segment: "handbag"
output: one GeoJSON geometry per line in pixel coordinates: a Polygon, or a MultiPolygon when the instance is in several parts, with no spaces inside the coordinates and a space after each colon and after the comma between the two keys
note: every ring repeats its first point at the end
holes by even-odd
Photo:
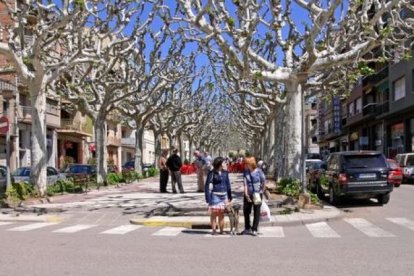
{"type": "Polygon", "coordinates": [[[261,196],[259,192],[254,192],[252,196],[252,200],[254,205],[260,205],[262,202],[261,196]]]}

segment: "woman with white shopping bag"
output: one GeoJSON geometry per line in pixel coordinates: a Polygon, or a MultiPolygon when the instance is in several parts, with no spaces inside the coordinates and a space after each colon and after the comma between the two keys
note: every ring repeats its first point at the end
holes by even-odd
{"type": "Polygon", "coordinates": [[[257,167],[256,161],[254,157],[249,157],[245,159],[246,169],[243,174],[244,184],[244,194],[243,209],[245,225],[245,230],[240,234],[244,235],[249,234],[257,237],[257,232],[259,224],[260,217],[260,213],[262,202],[265,185],[265,177],[263,171],[257,167]],[[253,208],[253,225],[250,224],[250,215],[253,208]]]}

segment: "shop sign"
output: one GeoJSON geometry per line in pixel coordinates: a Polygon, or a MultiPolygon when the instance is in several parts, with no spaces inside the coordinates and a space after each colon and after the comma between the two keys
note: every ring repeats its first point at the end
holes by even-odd
{"type": "Polygon", "coordinates": [[[337,96],[333,98],[333,121],[334,133],[337,134],[341,133],[341,102],[340,97],[337,96]]]}
{"type": "Polygon", "coordinates": [[[359,137],[358,132],[353,132],[350,136],[350,140],[353,141],[357,140],[359,137]]]}

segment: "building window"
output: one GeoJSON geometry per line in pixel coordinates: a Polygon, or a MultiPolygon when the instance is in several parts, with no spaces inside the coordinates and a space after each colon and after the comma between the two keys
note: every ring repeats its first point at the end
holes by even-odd
{"type": "Polygon", "coordinates": [[[361,97],[357,99],[356,102],[356,110],[355,114],[358,114],[362,112],[362,99],[361,97]]]}
{"type": "Polygon", "coordinates": [[[400,100],[400,99],[404,98],[406,94],[405,81],[405,77],[403,77],[397,80],[393,83],[394,95],[394,101],[400,100]]]}
{"type": "Polygon", "coordinates": [[[349,104],[348,107],[348,111],[349,117],[352,117],[354,114],[354,102],[353,102],[349,104]]]}

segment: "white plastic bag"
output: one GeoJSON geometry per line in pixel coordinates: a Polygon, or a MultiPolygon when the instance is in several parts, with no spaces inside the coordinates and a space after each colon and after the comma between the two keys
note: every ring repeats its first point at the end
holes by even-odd
{"type": "Polygon", "coordinates": [[[270,210],[265,200],[262,200],[262,202],[260,212],[260,222],[268,222],[272,220],[271,213],[270,215],[270,210]]]}

